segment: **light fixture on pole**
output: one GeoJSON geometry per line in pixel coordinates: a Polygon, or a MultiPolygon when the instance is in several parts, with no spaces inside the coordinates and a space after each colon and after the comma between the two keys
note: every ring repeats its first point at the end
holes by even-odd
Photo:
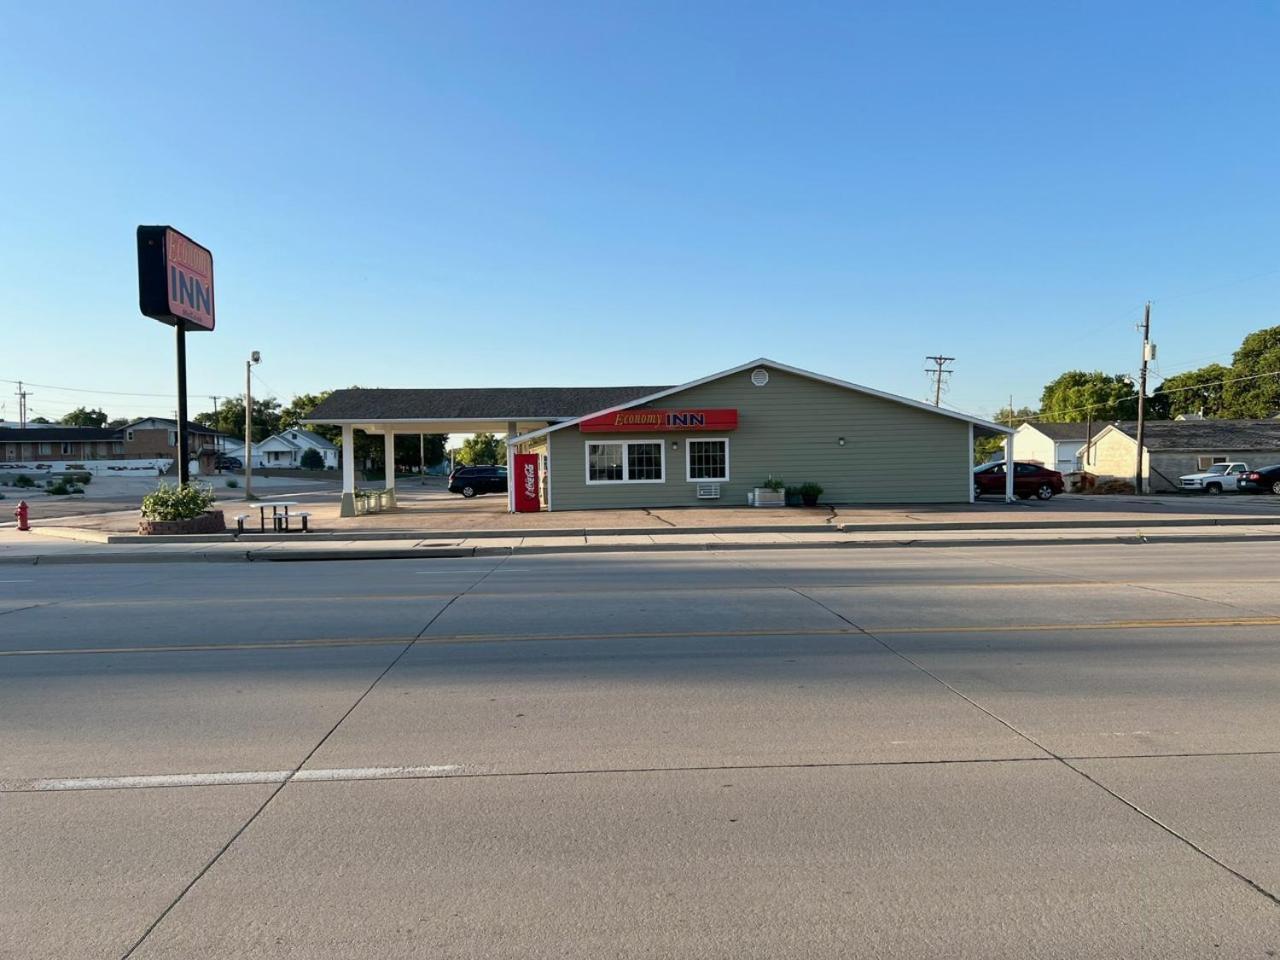
{"type": "Polygon", "coordinates": [[[259,363],[261,359],[260,352],[255,350],[246,362],[245,421],[244,467],[245,477],[245,493],[246,499],[252,499],[251,479],[252,475],[252,405],[251,376],[252,366],[259,363]]]}

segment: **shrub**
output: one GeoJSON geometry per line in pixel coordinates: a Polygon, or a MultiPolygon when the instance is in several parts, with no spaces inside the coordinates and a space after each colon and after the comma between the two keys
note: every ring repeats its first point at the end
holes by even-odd
{"type": "Polygon", "coordinates": [[[67,482],[65,479],[61,479],[50,485],[47,492],[51,495],[60,496],[83,493],[83,488],[79,487],[67,482]]]}
{"type": "Polygon", "coordinates": [[[807,482],[800,486],[799,491],[804,505],[809,506],[816,505],[818,497],[823,493],[823,487],[817,483],[807,482]]]}
{"type": "Polygon", "coordinates": [[[184,487],[170,484],[161,484],[154,491],[143,498],[142,505],[143,517],[150,520],[171,521],[197,518],[208,511],[216,499],[210,486],[192,483],[184,487]]]}
{"type": "Polygon", "coordinates": [[[239,482],[235,477],[231,477],[226,480],[226,487],[234,489],[239,487],[239,482]]]}
{"type": "Polygon", "coordinates": [[[761,485],[762,488],[776,491],[785,490],[785,483],[780,479],[774,478],[771,474],[761,485]]]}
{"type": "Polygon", "coordinates": [[[31,477],[24,474],[19,474],[14,480],[13,484],[15,487],[26,488],[30,488],[36,486],[35,482],[31,477]]]}
{"type": "Polygon", "coordinates": [[[324,460],[322,454],[317,450],[313,448],[309,448],[302,453],[300,464],[302,468],[312,470],[319,470],[324,468],[324,460]]]}
{"type": "Polygon", "coordinates": [[[90,484],[92,480],[92,474],[87,472],[79,472],[68,477],[68,481],[82,486],[86,486],[90,484]]]}

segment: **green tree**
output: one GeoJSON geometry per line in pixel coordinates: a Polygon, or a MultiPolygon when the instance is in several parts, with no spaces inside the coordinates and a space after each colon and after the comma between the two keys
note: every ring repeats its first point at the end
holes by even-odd
{"type": "Polygon", "coordinates": [[[459,456],[460,461],[469,465],[498,464],[506,464],[506,442],[491,433],[477,433],[463,442],[459,456]]]}
{"type": "Polygon", "coordinates": [[[1220,364],[1214,363],[1198,369],[1184,372],[1166,378],[1158,387],[1149,400],[1147,406],[1148,414],[1154,418],[1172,418],[1182,414],[1202,412],[1207,417],[1224,417],[1226,380],[1233,376],[1232,370],[1220,364]]]}
{"type": "Polygon", "coordinates": [[[1249,333],[1234,354],[1231,376],[1235,378],[1250,377],[1227,384],[1223,391],[1223,415],[1228,417],[1247,418],[1268,418],[1280,411],[1280,325],[1249,333]]]}
{"type": "MultiPolygon", "coordinates": [[[[196,415],[193,419],[202,425],[242,440],[244,436],[245,410],[243,396],[226,398],[216,413],[204,412],[196,415]]],[[[272,397],[253,400],[253,442],[260,442],[281,429],[281,412],[279,402],[272,397]]]]}
{"type": "Polygon", "coordinates": [[[1093,421],[1131,419],[1136,416],[1136,389],[1123,374],[1111,375],[1100,372],[1068,371],[1045,386],[1041,398],[1040,420],[1051,422],[1077,422],[1092,416],[1093,421]]]}
{"type": "Polygon", "coordinates": [[[332,442],[339,445],[342,431],[340,425],[306,424],[302,422],[311,414],[318,405],[330,396],[333,391],[328,390],[315,394],[308,393],[297,395],[280,412],[280,429],[302,428],[310,430],[332,442]]]}
{"type": "Polygon", "coordinates": [[[303,453],[300,460],[300,464],[302,468],[310,470],[320,470],[324,468],[324,462],[323,455],[316,449],[312,447],[308,447],[303,453]]]}
{"type": "Polygon", "coordinates": [[[100,409],[88,409],[80,407],[63,416],[59,422],[65,425],[81,427],[90,427],[101,428],[108,422],[108,415],[100,409]]]}
{"type": "Polygon", "coordinates": [[[104,425],[111,429],[118,429],[125,426],[132,421],[127,418],[114,418],[104,425]]]}
{"type": "Polygon", "coordinates": [[[32,418],[27,422],[37,424],[49,424],[52,422],[50,420],[42,416],[37,416],[32,418]]]}
{"type": "MultiPolygon", "coordinates": [[[[1002,458],[1004,442],[1003,436],[974,437],[974,459],[975,465],[987,462],[998,452],[1002,458]]],[[[991,419],[995,422],[1014,427],[1037,416],[1037,412],[1027,407],[1021,407],[1014,410],[1006,406],[999,409],[991,419]]]]}

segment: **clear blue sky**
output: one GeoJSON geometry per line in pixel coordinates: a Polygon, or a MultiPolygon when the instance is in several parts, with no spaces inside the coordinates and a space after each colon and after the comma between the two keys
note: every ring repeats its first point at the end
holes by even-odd
{"type": "MultiPolygon", "coordinates": [[[[3,131],[0,227],[0,379],[143,393],[172,392],[172,331],[137,314],[134,226],[169,222],[215,251],[219,329],[188,337],[193,412],[242,387],[244,356],[262,350],[261,382],[279,397],[343,385],[427,386],[681,382],[762,355],[909,396],[926,395],[925,354],[957,356],[949,403],[987,415],[1008,398],[1034,407],[1043,383],[1069,367],[1134,370],[1140,349],[1133,325],[1150,297],[1163,373],[1227,358],[1247,331],[1280,323],[1280,6],[1248,3],[763,4],[741,3],[401,3],[5,4],[0,23],[0,127],[3,131]]],[[[32,389],[31,410],[54,417],[85,400],[119,416],[172,410],[172,400],[32,389]]],[[[11,384],[0,384],[6,417],[17,416],[11,384]]]]}

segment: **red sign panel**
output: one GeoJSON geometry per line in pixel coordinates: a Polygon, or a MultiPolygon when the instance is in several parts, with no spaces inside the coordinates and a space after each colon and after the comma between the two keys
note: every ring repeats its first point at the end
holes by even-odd
{"type": "Polygon", "coordinates": [[[595,416],[582,421],[578,428],[583,432],[666,432],[707,431],[718,432],[736,429],[738,422],[738,413],[736,409],[656,409],[634,408],[595,416]]]}
{"type": "Polygon", "coordinates": [[[168,228],[165,237],[166,264],[168,276],[168,301],[171,314],[184,320],[190,325],[203,330],[213,330],[215,324],[213,290],[213,261],[209,250],[195,243],[178,231],[168,228]]]}
{"type": "Polygon", "coordinates": [[[540,457],[536,454],[523,453],[514,455],[514,490],[515,508],[517,512],[538,512],[541,508],[539,492],[538,462],[540,457]]]}

